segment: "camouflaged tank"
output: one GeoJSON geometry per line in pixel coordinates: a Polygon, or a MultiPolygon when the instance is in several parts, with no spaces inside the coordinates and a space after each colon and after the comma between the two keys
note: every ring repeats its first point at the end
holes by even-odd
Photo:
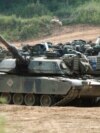
{"type": "MultiPolygon", "coordinates": [[[[63,58],[54,58],[54,59],[46,57],[28,57],[20,55],[20,54],[16,48],[12,46],[7,42],[0,35],[0,40],[7,48],[12,54],[13,58],[5,58],[1,60],[0,61],[0,96],[6,98],[8,104],[9,103],[13,103],[19,105],[23,104],[28,105],[34,105],[49,106],[53,105],[56,106],[65,105],[74,100],[74,99],[78,99],[86,97],[91,98],[97,97],[100,96],[100,82],[96,80],[87,78],[83,79],[80,75],[80,78],[75,72],[74,74],[72,68],[69,68],[66,63],[61,59],[63,58]]],[[[75,69],[77,65],[74,64],[75,69]]],[[[75,60],[74,63],[76,63],[75,60]]]]}

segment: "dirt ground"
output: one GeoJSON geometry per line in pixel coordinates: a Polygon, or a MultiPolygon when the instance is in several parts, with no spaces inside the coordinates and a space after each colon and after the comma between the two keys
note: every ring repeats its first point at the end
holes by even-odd
{"type": "Polygon", "coordinates": [[[0,117],[1,115],[4,119],[5,132],[8,133],[87,133],[85,132],[92,133],[99,133],[100,131],[100,108],[98,107],[88,108],[70,107],[31,107],[23,106],[7,105],[3,105],[1,106],[0,107],[0,117]]]}
{"type": "MultiPolygon", "coordinates": [[[[5,132],[4,132],[0,130],[0,133],[87,133],[85,132],[92,133],[99,133],[100,131],[100,107],[87,108],[71,107],[31,107],[25,106],[5,105],[0,105],[0,128],[1,130],[2,125],[5,130],[5,132]]],[[[61,42],[65,42],[70,41],[74,39],[82,39],[95,41],[95,40],[99,35],[100,37],[100,26],[88,26],[80,25],[82,26],[78,26],[70,27],[71,26],[60,28],[62,29],[55,30],[51,36],[42,39],[23,42],[24,43],[35,44],[40,42],[49,41],[56,43],[61,42]]],[[[16,46],[20,46],[20,43],[16,43],[15,42],[16,46]]]]}

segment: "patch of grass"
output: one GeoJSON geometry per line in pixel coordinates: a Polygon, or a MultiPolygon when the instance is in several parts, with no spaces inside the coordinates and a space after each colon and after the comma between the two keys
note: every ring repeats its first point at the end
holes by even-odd
{"type": "Polygon", "coordinates": [[[5,133],[5,121],[3,117],[0,117],[0,133],[5,133]]]}
{"type": "Polygon", "coordinates": [[[6,99],[2,97],[0,97],[0,104],[3,104],[7,103],[6,99]]]}

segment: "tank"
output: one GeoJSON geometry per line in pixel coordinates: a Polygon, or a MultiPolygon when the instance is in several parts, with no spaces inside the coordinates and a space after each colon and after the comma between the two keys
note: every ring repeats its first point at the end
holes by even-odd
{"type": "Polygon", "coordinates": [[[17,48],[11,45],[1,36],[0,35],[0,40],[2,44],[6,46],[6,47],[11,53],[12,54],[12,58],[5,58],[1,60],[0,61],[0,96],[6,99],[7,103],[11,103],[19,105],[25,104],[30,106],[34,105],[49,106],[53,105],[54,106],[59,106],[66,105],[72,101],[76,99],[89,98],[94,99],[92,98],[96,98],[100,96],[100,83],[99,81],[95,79],[91,79],[84,74],[80,73],[78,74],[76,73],[80,70],[76,69],[78,68],[77,64],[79,64],[79,60],[74,60],[73,65],[74,70],[68,66],[63,59],[64,58],[37,57],[23,56],[17,49],[17,48]]]}

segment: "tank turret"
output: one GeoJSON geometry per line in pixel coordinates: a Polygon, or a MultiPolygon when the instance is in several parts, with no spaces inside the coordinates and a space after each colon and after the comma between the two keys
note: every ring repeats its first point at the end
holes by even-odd
{"type": "Polygon", "coordinates": [[[17,48],[8,43],[1,35],[0,37],[0,41],[8,50],[12,55],[13,56],[13,60],[12,58],[7,59],[3,59],[0,63],[0,71],[3,72],[1,71],[6,72],[17,73],[17,74],[21,73],[20,74],[24,73],[28,71],[28,67],[29,61],[25,58],[18,52],[17,48]]]}
{"type": "Polygon", "coordinates": [[[72,74],[65,64],[63,60],[59,58],[57,59],[49,59],[46,57],[34,57],[29,59],[25,58],[18,52],[17,48],[11,45],[1,36],[0,35],[0,40],[12,54],[13,56],[13,58],[3,59],[0,63],[0,72],[4,72],[12,74],[21,75],[37,75],[48,76],[52,75],[56,76],[61,75],[70,75],[72,74]]]}
{"type": "MultiPolygon", "coordinates": [[[[66,55],[62,57],[61,58],[56,56],[55,58],[53,57],[49,58],[51,57],[32,57],[28,59],[23,57],[23,55],[19,53],[19,52],[16,47],[15,47],[11,45],[1,36],[0,35],[0,40],[12,54],[14,59],[11,58],[7,59],[3,59],[0,63],[0,72],[7,72],[15,74],[26,75],[36,75],[34,74],[41,75],[52,75],[56,76],[61,75],[69,75],[73,76],[78,75],[84,75],[89,73],[90,75],[90,72],[87,72],[91,70],[89,62],[84,58],[86,57],[79,57],[82,56],[80,52],[80,56],[70,57],[70,59],[69,60],[69,56],[66,57],[66,55]]],[[[54,52],[53,55],[54,57],[54,52]]]]}

